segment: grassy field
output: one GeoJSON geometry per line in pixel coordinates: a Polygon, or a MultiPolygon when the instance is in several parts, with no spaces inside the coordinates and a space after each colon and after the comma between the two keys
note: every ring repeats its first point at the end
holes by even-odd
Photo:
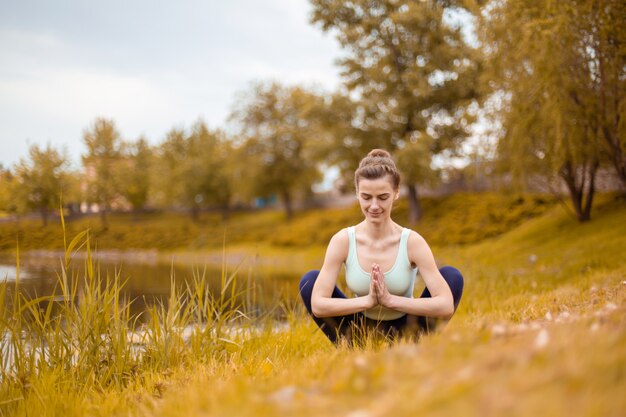
{"type": "MultiPolygon", "coordinates": [[[[279,326],[267,316],[243,318],[244,306],[230,304],[223,295],[207,295],[199,278],[191,287],[173,292],[169,307],[156,307],[149,313],[152,319],[146,327],[134,332],[122,301],[117,300],[115,280],[103,289],[88,282],[97,282],[97,271],[88,280],[82,304],[59,306],[65,320],[57,320],[52,307],[43,312],[25,300],[1,306],[3,334],[25,330],[36,336],[26,345],[15,338],[3,337],[3,358],[9,353],[13,362],[3,359],[0,405],[1,415],[110,415],[153,416],[196,415],[331,415],[356,417],[434,415],[489,416],[623,416],[626,412],[626,269],[624,262],[626,207],[624,199],[604,195],[598,203],[592,223],[578,224],[554,204],[531,215],[523,215],[496,233],[474,227],[476,235],[485,234],[468,242],[438,240],[435,229],[424,228],[439,263],[457,266],[466,276],[465,292],[456,316],[440,333],[422,337],[419,342],[366,339],[363,348],[333,347],[306,317],[295,299],[276,300],[276,304],[287,320],[279,326]],[[48,346],[47,354],[29,354],[29,346],[48,346]],[[16,304],[25,315],[15,313],[16,304]]],[[[462,222],[487,216],[459,209],[439,212],[441,225],[462,222]]],[[[251,291],[223,276],[223,294],[251,291]]],[[[505,223],[512,208],[501,205],[493,217],[505,223]]]]}

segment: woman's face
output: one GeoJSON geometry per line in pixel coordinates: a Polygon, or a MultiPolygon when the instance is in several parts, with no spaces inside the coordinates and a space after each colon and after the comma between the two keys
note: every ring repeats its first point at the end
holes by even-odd
{"type": "Polygon", "coordinates": [[[357,195],[361,210],[367,220],[377,223],[389,219],[393,203],[399,196],[399,192],[393,188],[391,177],[388,175],[378,179],[368,179],[360,178],[358,185],[357,195]]]}

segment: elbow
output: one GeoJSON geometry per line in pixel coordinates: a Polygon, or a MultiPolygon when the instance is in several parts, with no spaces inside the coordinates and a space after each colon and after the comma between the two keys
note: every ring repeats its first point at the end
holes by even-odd
{"type": "Polygon", "coordinates": [[[439,317],[445,320],[447,320],[451,319],[454,314],[454,313],[453,309],[452,311],[444,313],[439,317]]]}
{"type": "Polygon", "coordinates": [[[312,315],[317,318],[321,318],[324,317],[323,309],[320,309],[319,303],[317,299],[312,299],[311,305],[312,315]]]}
{"type": "Polygon", "coordinates": [[[452,301],[448,302],[447,301],[442,309],[440,317],[447,320],[451,318],[454,315],[455,311],[454,305],[452,301]]]}

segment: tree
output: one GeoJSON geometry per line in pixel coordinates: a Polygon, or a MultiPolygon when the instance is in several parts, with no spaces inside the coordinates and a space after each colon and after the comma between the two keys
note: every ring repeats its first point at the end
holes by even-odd
{"type": "Polygon", "coordinates": [[[402,174],[403,181],[407,184],[409,199],[417,202],[417,211],[422,212],[419,203],[417,187],[413,184],[422,183],[433,183],[437,178],[437,173],[431,168],[433,143],[431,138],[425,138],[419,141],[409,142],[395,152],[394,156],[398,168],[402,174]]]}
{"type": "Polygon", "coordinates": [[[63,184],[63,189],[62,202],[63,208],[67,211],[64,215],[66,220],[70,220],[74,215],[79,215],[81,203],[85,201],[85,191],[83,185],[83,174],[82,170],[73,168],[65,172],[63,184]]]}
{"type": "Polygon", "coordinates": [[[198,121],[192,128],[187,140],[188,152],[189,157],[183,167],[184,186],[183,191],[184,198],[192,208],[192,215],[196,218],[199,208],[218,207],[222,210],[224,217],[228,216],[229,203],[233,192],[228,167],[228,154],[229,146],[224,135],[218,131],[211,131],[203,121],[198,121]]]}
{"type": "Polygon", "coordinates": [[[115,173],[116,165],[120,162],[122,155],[122,140],[113,120],[97,117],[90,129],[85,130],[83,136],[84,142],[87,148],[87,153],[81,157],[86,171],[88,192],[90,200],[98,203],[101,215],[102,226],[107,227],[106,213],[110,208],[112,202],[118,193],[118,186],[115,173]]]}
{"type": "MultiPolygon", "coordinates": [[[[465,107],[478,96],[475,83],[479,68],[477,51],[468,46],[458,25],[453,24],[448,17],[453,10],[460,14],[461,6],[450,1],[426,1],[360,0],[349,2],[338,0],[312,0],[313,8],[312,22],[320,24],[324,31],[334,31],[340,43],[348,53],[340,62],[346,87],[359,103],[355,117],[349,123],[358,125],[365,139],[350,138],[346,146],[358,149],[360,155],[367,153],[372,142],[379,143],[384,134],[386,148],[395,151],[410,142],[426,141],[431,145],[429,151],[432,155],[446,152],[453,153],[468,134],[472,119],[465,111],[465,107]]],[[[415,184],[408,184],[410,209],[410,222],[414,223],[420,216],[415,184]]],[[[337,138],[345,145],[345,138],[337,138]]]]}
{"type": "Polygon", "coordinates": [[[374,125],[365,123],[364,118],[367,103],[353,98],[341,91],[335,93],[325,101],[324,110],[319,118],[321,129],[319,136],[321,140],[317,145],[318,149],[317,153],[319,159],[324,159],[327,165],[338,167],[344,184],[348,185],[353,183],[353,174],[360,161],[369,150],[377,148],[386,149],[389,145],[388,133],[374,125]]]}
{"type": "Polygon", "coordinates": [[[162,191],[161,200],[168,204],[175,206],[181,206],[189,209],[193,218],[197,220],[200,209],[211,207],[218,207],[222,210],[224,217],[227,217],[231,198],[233,193],[232,173],[229,166],[232,152],[231,146],[224,134],[218,131],[211,131],[203,121],[198,121],[191,129],[191,133],[187,134],[181,129],[172,129],[159,148],[159,184],[162,191]]]}
{"type": "Polygon", "coordinates": [[[214,172],[211,173],[212,180],[214,185],[214,190],[207,198],[207,202],[212,204],[221,209],[224,220],[228,219],[230,214],[230,208],[232,201],[236,196],[236,190],[238,186],[236,176],[237,162],[235,159],[237,155],[235,146],[231,139],[222,132],[216,132],[219,138],[217,145],[212,154],[212,159],[214,172]]]}
{"type": "Polygon", "coordinates": [[[141,138],[134,142],[128,143],[123,146],[124,150],[124,156],[116,171],[121,194],[126,198],[135,211],[143,209],[147,203],[151,187],[151,172],[153,161],[153,151],[145,138],[141,138]]]}
{"type": "Polygon", "coordinates": [[[480,36],[489,59],[487,76],[489,88],[504,97],[504,111],[502,118],[504,132],[499,144],[499,158],[517,178],[527,178],[532,175],[546,178],[549,183],[560,177],[568,192],[577,218],[580,222],[590,220],[597,171],[602,163],[611,159],[618,173],[626,161],[624,157],[624,129],[626,68],[624,58],[624,3],[616,0],[599,1],[589,0],[556,2],[544,1],[489,2],[482,8],[480,36]]]}
{"type": "Polygon", "coordinates": [[[67,175],[67,156],[53,148],[48,144],[46,148],[41,148],[35,144],[29,148],[29,159],[22,158],[15,168],[16,186],[13,195],[22,211],[36,210],[40,212],[44,226],[47,225],[50,210],[58,209],[67,175]]]}
{"type": "Polygon", "coordinates": [[[168,131],[164,140],[157,149],[157,162],[154,166],[153,175],[155,186],[155,199],[161,204],[175,207],[181,205],[184,181],[183,174],[183,167],[188,157],[188,151],[184,129],[180,128],[173,128],[168,131]]]}
{"type": "Polygon", "coordinates": [[[310,192],[311,185],[319,178],[316,161],[312,154],[319,130],[315,115],[322,108],[322,101],[320,97],[299,87],[287,87],[274,83],[255,85],[248,98],[244,100],[242,106],[233,113],[232,119],[239,122],[241,129],[241,137],[246,138],[239,152],[245,160],[244,175],[247,180],[249,196],[261,196],[266,197],[275,194],[281,199],[288,219],[293,216],[293,198],[296,191],[310,192]]]}
{"type": "Polygon", "coordinates": [[[15,176],[10,169],[6,169],[0,163],[0,211],[6,213],[16,213],[18,209],[15,199],[16,180],[15,176]]]}
{"type": "Polygon", "coordinates": [[[599,124],[607,155],[622,183],[626,188],[626,25],[626,2],[617,0],[592,1],[588,0],[581,4],[587,11],[587,15],[584,21],[582,37],[586,40],[587,53],[583,55],[586,60],[582,62],[590,68],[591,84],[592,90],[598,102],[599,124]]]}

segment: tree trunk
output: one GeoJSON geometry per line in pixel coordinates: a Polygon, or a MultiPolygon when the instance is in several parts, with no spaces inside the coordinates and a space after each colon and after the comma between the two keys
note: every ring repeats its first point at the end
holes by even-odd
{"type": "Polygon", "coordinates": [[[282,197],[285,210],[286,214],[288,220],[291,220],[293,216],[293,212],[291,198],[290,192],[286,190],[282,192],[282,197]]]}
{"type": "Polygon", "coordinates": [[[102,209],[100,212],[101,225],[103,229],[106,229],[108,226],[107,218],[106,213],[107,210],[105,204],[104,206],[103,204],[102,209]]]}
{"type": "Polygon", "coordinates": [[[422,210],[420,202],[418,197],[417,186],[414,184],[408,184],[406,185],[408,193],[407,198],[408,196],[409,210],[408,217],[409,225],[413,226],[421,219],[422,215],[422,210]]]}
{"type": "Polygon", "coordinates": [[[591,219],[590,213],[591,213],[593,199],[595,191],[595,180],[597,171],[599,164],[596,159],[589,165],[584,165],[578,170],[572,166],[571,162],[568,162],[560,169],[559,174],[566,184],[577,218],[578,222],[585,222],[591,219]]]}
{"type": "Polygon", "coordinates": [[[190,211],[191,216],[193,221],[196,222],[198,221],[199,217],[199,209],[197,205],[193,204],[190,211]]]}
{"type": "Polygon", "coordinates": [[[624,187],[626,184],[626,157],[619,134],[620,124],[620,118],[624,116],[620,113],[620,95],[619,88],[615,88],[615,84],[609,83],[612,77],[615,83],[619,78],[618,73],[609,78],[608,86],[607,84],[607,76],[606,61],[607,45],[599,41],[598,59],[600,76],[599,80],[600,106],[600,120],[602,133],[608,147],[609,158],[613,164],[616,172],[624,187]],[[607,99],[607,91],[609,96],[607,99]]]}
{"type": "Polygon", "coordinates": [[[230,217],[230,208],[228,204],[225,204],[221,206],[222,221],[228,221],[230,217]]]}
{"type": "Polygon", "coordinates": [[[46,208],[44,207],[43,206],[40,210],[40,213],[42,217],[43,226],[46,227],[48,224],[48,213],[46,208]]]}
{"type": "Polygon", "coordinates": [[[623,153],[618,135],[611,132],[609,128],[605,127],[603,129],[603,135],[607,143],[609,151],[611,161],[619,178],[621,181],[623,186],[626,186],[626,157],[623,153]]]}

